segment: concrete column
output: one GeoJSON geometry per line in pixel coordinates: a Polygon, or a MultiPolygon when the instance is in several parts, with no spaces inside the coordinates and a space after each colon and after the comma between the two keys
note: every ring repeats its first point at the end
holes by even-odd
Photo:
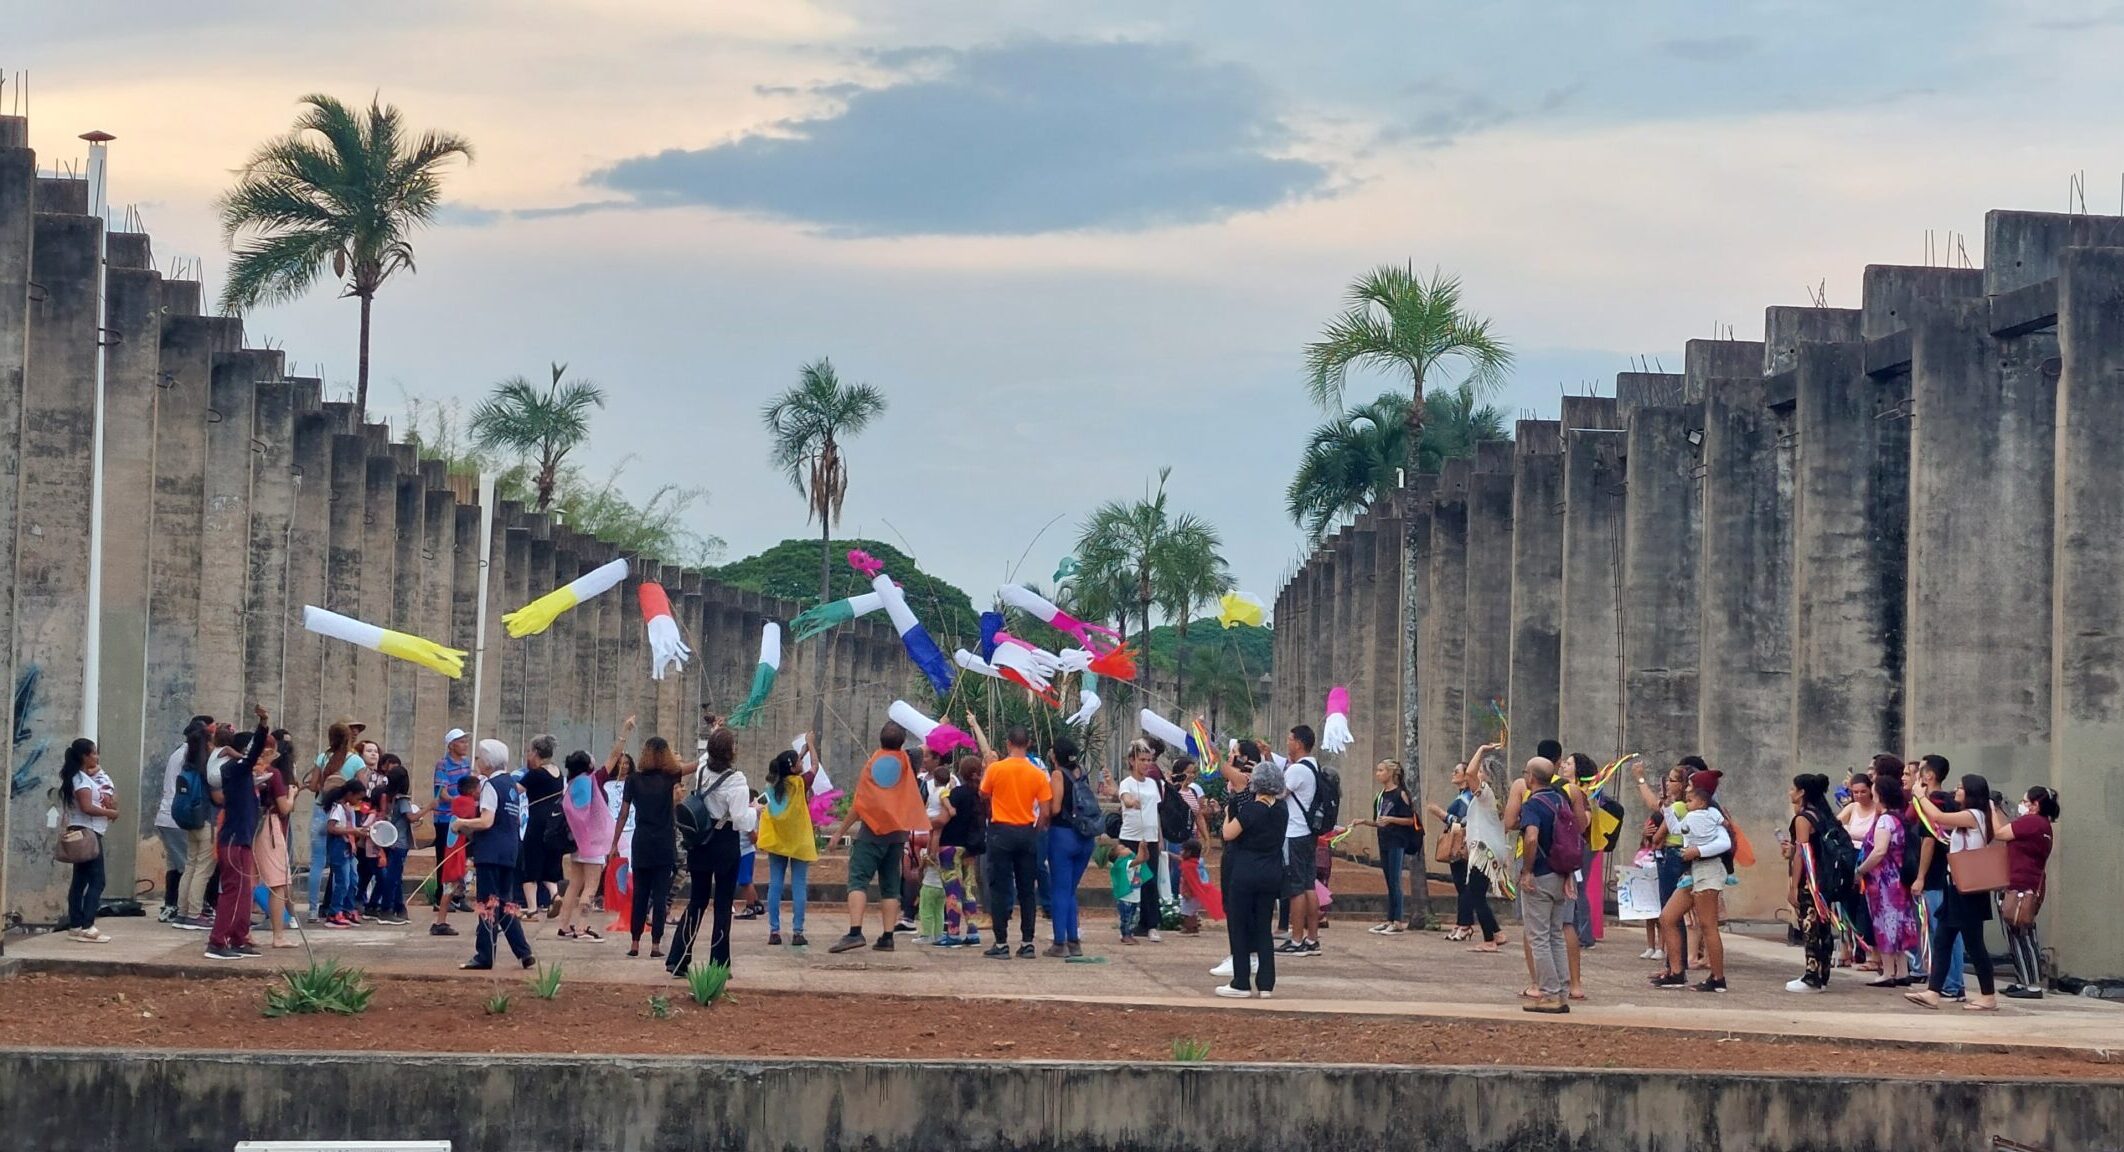
{"type": "MultiPolygon", "coordinates": [[[[1623,525],[1627,502],[1622,416],[1618,403],[1610,398],[1566,396],[1562,408],[1564,513],[1559,654],[1561,695],[1555,735],[1567,752],[1582,752],[1603,764],[1618,755],[1621,736],[1622,662],[1619,595],[1623,525]]],[[[1548,735],[1515,723],[1514,743],[1528,749],[1548,735]]]]}
{"type": "MultiPolygon", "coordinates": [[[[366,533],[364,512],[368,494],[367,469],[368,439],[357,432],[338,432],[331,437],[329,532],[327,546],[326,577],[327,610],[360,619],[363,609],[361,590],[366,533]]],[[[364,723],[377,723],[376,717],[358,717],[357,653],[361,650],[352,645],[335,641],[321,641],[320,706],[325,725],[349,715],[364,723]]],[[[322,728],[310,738],[321,742],[325,734],[322,728]]]]}
{"type": "MultiPolygon", "coordinates": [[[[2115,785],[2114,754],[2124,736],[2124,601],[2119,576],[2124,568],[2124,461],[2117,446],[2124,441],[2124,248],[2101,248],[2064,251],[2058,294],[2058,335],[2063,361],[2057,396],[2055,580],[2053,619],[2053,740],[2049,782],[2073,809],[2065,830],[2096,829],[2096,834],[2059,834],[2048,874],[2050,887],[2043,935],[2061,972],[2088,980],[2124,976],[2124,924],[2102,911],[2114,907],[2114,878],[2124,874],[2124,849],[2106,832],[2124,822],[2124,800],[2115,785]]],[[[1992,782],[2010,795],[2025,794],[2028,779],[1992,782]]]]}
{"type": "Polygon", "coordinates": [[[1688,390],[1685,375],[1677,373],[1637,372],[1623,372],[1616,375],[1615,395],[1619,407],[1626,413],[1640,407],[1655,406],[1677,406],[1687,403],[1688,390]]]}
{"type": "Polygon", "coordinates": [[[1370,699],[1380,681],[1390,679],[1392,646],[1379,644],[1375,603],[1380,595],[1376,564],[1377,530],[1375,517],[1368,511],[1358,517],[1349,530],[1350,550],[1341,568],[1345,574],[1348,611],[1345,625],[1350,634],[1348,686],[1351,697],[1353,742],[1344,761],[1351,768],[1342,778],[1354,794],[1361,779],[1368,797],[1378,791],[1369,774],[1373,765],[1391,754],[1386,751],[1399,727],[1372,706],[1370,699]]]}
{"type": "MultiPolygon", "coordinates": [[[[552,673],[557,643],[556,625],[545,632],[516,642],[527,647],[524,664],[526,671],[525,694],[526,738],[539,734],[556,734],[557,720],[552,704],[552,673]]],[[[562,581],[558,578],[550,515],[535,515],[530,518],[529,571],[527,582],[527,598],[534,599],[558,587],[562,581]]]]}
{"type": "Polygon", "coordinates": [[[1909,581],[1905,699],[1909,751],[1947,755],[1956,773],[1981,772],[1998,786],[2046,780],[2050,772],[2052,559],[2058,336],[2050,330],[2002,340],[1992,337],[1986,303],[1949,301],[1913,319],[1909,581]]]}
{"type": "Polygon", "coordinates": [[[1992,210],[1985,217],[1983,293],[1988,296],[2000,295],[2060,277],[2064,252],[2073,247],[2124,247],[2124,216],[1992,210]]]}
{"type": "Polygon", "coordinates": [[[1857,309],[1839,309],[1784,306],[1771,306],[1765,311],[1765,336],[1761,374],[1768,376],[1790,371],[1797,367],[1800,348],[1808,344],[1845,342],[1859,339],[1861,334],[1861,311],[1857,309]]]}
{"type": "MultiPolygon", "coordinates": [[[[1368,605],[1371,646],[1368,702],[1355,704],[1368,712],[1367,726],[1373,733],[1374,758],[1402,759],[1403,710],[1400,696],[1404,618],[1401,574],[1405,524],[1398,499],[1390,497],[1373,504],[1374,539],[1363,575],[1368,584],[1368,605]]],[[[1253,679],[1270,670],[1250,667],[1246,672],[1253,679]]],[[[1413,774],[1414,766],[1404,762],[1405,774],[1413,774]]],[[[1271,696],[1282,689],[1272,687],[1271,696]]]]}
{"type": "MultiPolygon", "coordinates": [[[[0,117],[0,433],[0,507],[0,572],[10,576],[0,583],[0,685],[9,690],[0,695],[0,718],[9,719],[8,732],[14,732],[12,704],[17,681],[14,670],[16,607],[17,502],[20,494],[22,406],[28,360],[36,181],[35,154],[26,147],[26,124],[18,117],[0,117]]],[[[13,826],[9,790],[0,790],[0,845],[13,826]]],[[[13,780],[13,740],[0,740],[0,773],[13,780]]],[[[6,854],[0,851],[0,895],[5,893],[6,854]]],[[[38,309],[46,300],[40,287],[38,309]]]]}
{"type": "MultiPolygon", "coordinates": [[[[1355,561],[1355,525],[1340,529],[1328,542],[1324,550],[1331,558],[1325,590],[1328,600],[1329,690],[1338,684],[1346,688],[1361,684],[1356,648],[1355,561]]],[[[1369,799],[1369,776],[1361,778],[1353,769],[1361,765],[1367,772],[1370,766],[1362,758],[1366,745],[1353,729],[1353,743],[1338,759],[1351,796],[1369,799]]],[[[1323,720],[1310,722],[1318,733],[1324,721],[1325,692],[1313,707],[1323,720]]],[[[1183,726],[1188,710],[1178,708],[1183,726]]],[[[1351,717],[1360,724],[1361,718],[1351,717]]]]}
{"type": "MultiPolygon", "coordinates": [[[[1780,827],[1789,811],[1791,715],[1793,707],[1791,577],[1792,551],[1791,505],[1780,488],[1789,472],[1780,443],[1787,421],[1767,406],[1763,378],[1757,373],[1745,378],[1710,378],[1705,387],[1701,665],[1699,699],[1700,754],[1725,776],[1719,799],[1745,830],[1780,827]]],[[[1759,851],[1754,880],[1732,897],[1732,907],[1749,915],[1766,915],[1783,898],[1781,858],[1759,851]]]]}
{"type": "MultiPolygon", "coordinates": [[[[398,463],[388,444],[365,431],[365,502],[363,510],[363,543],[359,560],[361,619],[388,628],[396,626],[398,463]]],[[[367,649],[356,649],[354,710],[357,718],[371,726],[368,735],[389,748],[396,746],[391,730],[389,683],[394,670],[386,668],[387,657],[367,649]]]]}
{"type": "Polygon", "coordinates": [[[1467,508],[1466,645],[1464,660],[1464,701],[1458,742],[1462,755],[1499,734],[1491,702],[1508,707],[1513,636],[1514,544],[1514,446],[1509,440],[1478,443],[1467,508]]]}
{"type": "MultiPolygon", "coordinates": [[[[481,510],[474,501],[454,504],[452,516],[451,551],[448,555],[452,574],[448,604],[450,642],[471,652],[479,642],[477,602],[481,573],[478,545],[481,510]]],[[[477,683],[473,675],[472,657],[468,655],[465,675],[446,686],[448,726],[471,729],[477,683]]],[[[484,737],[485,732],[475,732],[475,739],[484,737]]]]}
{"type": "Polygon", "coordinates": [[[321,693],[326,640],[304,629],[301,612],[306,605],[327,605],[326,574],[330,544],[331,500],[331,470],[335,417],[321,408],[296,414],[293,426],[294,505],[288,541],[287,622],[283,628],[286,648],[286,698],[279,721],[300,740],[299,751],[320,740],[332,718],[326,715],[321,693]]]}
{"type": "MultiPolygon", "coordinates": [[[[495,657],[500,693],[499,710],[503,739],[520,759],[522,750],[534,733],[531,729],[535,722],[529,710],[529,689],[531,645],[524,639],[510,639],[505,634],[491,651],[495,657]]],[[[503,579],[506,590],[500,600],[504,611],[512,611],[544,592],[543,588],[533,589],[531,560],[531,534],[527,527],[511,525],[499,538],[504,557],[503,579]]]]}
{"type": "MultiPolygon", "coordinates": [[[[1307,576],[1306,568],[1302,565],[1293,571],[1282,593],[1283,603],[1278,612],[1279,631],[1284,632],[1284,647],[1277,664],[1281,703],[1276,713],[1263,727],[1264,731],[1294,723],[1300,714],[1307,687],[1306,649],[1308,625],[1308,606],[1305,595],[1307,576]]],[[[1119,703],[1110,699],[1108,705],[1119,703]]]]}
{"type": "Polygon", "coordinates": [[[1699,747],[1702,525],[1701,478],[1702,405],[1644,406],[1630,412],[1626,446],[1626,486],[1623,595],[1625,670],[1624,747],[1645,756],[1649,772],[1661,772],[1699,747]]]}
{"type": "Polygon", "coordinates": [[[1336,558],[1332,536],[1316,550],[1308,565],[1307,595],[1309,599],[1306,696],[1298,702],[1296,718],[1284,724],[1307,723],[1318,732],[1325,695],[1335,679],[1334,640],[1336,630],[1334,586],[1336,558]]]}
{"type": "MultiPolygon", "coordinates": [[[[419,465],[419,481],[423,487],[417,558],[422,577],[415,627],[418,633],[457,649],[469,646],[469,629],[462,634],[455,629],[452,601],[456,591],[457,564],[455,555],[457,508],[454,492],[448,486],[447,466],[442,461],[426,460],[419,465]]],[[[410,753],[406,758],[417,796],[431,796],[433,765],[444,753],[444,733],[467,722],[450,709],[450,689],[454,681],[424,669],[415,681],[414,727],[410,753]]]]}
{"type": "MultiPolygon", "coordinates": [[[[111,239],[106,277],[107,349],[105,371],[105,470],[103,496],[104,536],[101,609],[98,740],[107,768],[126,797],[141,797],[146,775],[158,777],[153,786],[159,795],[164,748],[151,756],[146,745],[147,631],[151,581],[149,553],[151,536],[155,429],[160,388],[161,277],[150,269],[121,266],[121,260],[146,259],[146,236],[124,236],[126,253],[111,239]]],[[[153,838],[154,809],[131,807],[119,822],[129,834],[106,836],[106,878],[133,878],[136,840],[153,838]]],[[[159,889],[161,868],[159,852],[136,871],[154,876],[159,889]]]]}
{"type": "Polygon", "coordinates": [[[1464,675],[1467,567],[1466,546],[1467,496],[1471,471],[1466,460],[1454,460],[1443,466],[1430,514],[1426,593],[1419,650],[1421,704],[1419,727],[1423,783],[1426,796],[1448,795],[1451,767],[1469,751],[1458,746],[1466,707],[1464,675]]]}
{"type": "Polygon", "coordinates": [[[279,724],[286,724],[286,628],[290,573],[290,534],[296,498],[293,449],[295,385],[279,381],[259,381],[254,388],[251,498],[246,565],[244,672],[242,698],[231,715],[241,718],[254,702],[265,706],[279,724]]]}
{"type": "MultiPolygon", "coordinates": [[[[392,593],[387,628],[420,635],[427,567],[422,560],[421,538],[425,527],[426,479],[422,474],[417,452],[411,445],[393,444],[389,447],[395,468],[392,593]]],[[[422,679],[437,675],[412,663],[388,659],[385,668],[386,700],[384,722],[387,734],[385,747],[400,751],[402,755],[419,747],[415,736],[418,687],[422,679]]]]}
{"type": "Polygon", "coordinates": [[[1765,358],[1764,345],[1759,341],[1705,340],[1685,341],[1685,392],[1690,403],[1704,400],[1708,380],[1718,378],[1746,378],[1760,375],[1765,358]]]}
{"type": "MultiPolygon", "coordinates": [[[[524,604],[522,580],[511,578],[508,532],[522,508],[516,502],[497,498],[490,525],[488,555],[484,558],[489,608],[481,644],[485,648],[482,681],[477,688],[482,729],[509,744],[516,751],[518,729],[508,726],[504,710],[505,684],[520,684],[521,668],[509,669],[509,662],[521,656],[510,651],[510,643],[500,622],[501,616],[524,604]]],[[[517,715],[520,722],[521,696],[517,697],[517,715]]]]}
{"type": "Polygon", "coordinates": [[[247,608],[251,565],[249,555],[254,446],[256,442],[256,393],[259,382],[281,377],[280,353],[242,348],[214,359],[207,417],[204,525],[202,546],[198,644],[200,709],[220,719],[238,719],[247,712],[245,673],[246,633],[251,620],[247,608]]]}
{"type": "MultiPolygon", "coordinates": [[[[588,750],[589,742],[581,724],[577,696],[577,648],[579,635],[589,618],[582,613],[584,605],[561,616],[554,625],[549,663],[548,697],[552,730],[560,742],[562,753],[578,748],[588,750]]],[[[556,588],[577,578],[584,573],[577,551],[578,535],[564,527],[556,527],[553,532],[554,579],[556,588]]],[[[612,599],[610,593],[597,599],[612,599]]]]}
{"type": "Polygon", "coordinates": [[[1521,420],[1516,426],[1511,518],[1513,526],[1510,583],[1510,662],[1505,700],[1512,729],[1505,764],[1524,763],[1542,733],[1560,731],[1563,552],[1563,467],[1561,422],[1521,420]]]}
{"type": "Polygon", "coordinates": [[[1864,344],[1853,342],[1800,344],[1795,357],[1795,462],[1793,644],[1795,690],[1790,739],[1796,771],[1821,772],[1835,780],[1880,752],[1898,753],[1903,746],[1902,691],[1910,425],[1901,412],[1910,386],[1907,372],[1879,380],[1864,373],[1864,344]]]}
{"type": "Polygon", "coordinates": [[[1940,301],[1982,297],[1984,270],[1919,266],[1869,265],[1864,269],[1862,283],[1861,335],[1870,341],[1910,329],[1914,317],[1940,301]]]}
{"type": "Polygon", "coordinates": [[[85,216],[89,213],[88,185],[86,177],[47,175],[37,177],[36,208],[39,213],[85,216]]]}
{"type": "Polygon", "coordinates": [[[47,843],[48,811],[57,804],[56,781],[66,746],[84,732],[87,557],[98,313],[95,283],[102,222],[93,218],[40,212],[36,214],[32,277],[44,296],[31,305],[26,379],[22,407],[15,655],[17,672],[15,754],[9,792],[17,801],[9,809],[10,851],[0,909],[33,922],[47,921],[63,906],[67,874],[46,852],[23,847],[47,843]]]}

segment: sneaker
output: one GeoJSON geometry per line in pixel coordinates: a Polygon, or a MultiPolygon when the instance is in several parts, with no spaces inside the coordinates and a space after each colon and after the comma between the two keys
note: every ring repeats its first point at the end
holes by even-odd
{"type": "Polygon", "coordinates": [[[1037,950],[1035,945],[1028,941],[1020,945],[1016,953],[1017,958],[1032,959],[1037,957],[1037,950]]]}
{"type": "Polygon", "coordinates": [[[836,954],[853,950],[863,947],[866,942],[864,934],[859,930],[851,930],[838,940],[829,948],[829,952],[836,954]]]}
{"type": "Polygon", "coordinates": [[[1688,981],[1686,975],[1682,973],[1666,973],[1652,978],[1650,982],[1652,987],[1663,990],[1678,989],[1688,987],[1688,981]]]}
{"type": "Polygon", "coordinates": [[[804,933],[800,931],[793,933],[791,940],[791,947],[803,947],[808,946],[808,942],[804,933]]]}
{"type": "Polygon", "coordinates": [[[1008,945],[999,943],[986,949],[982,955],[987,958],[1007,960],[1011,958],[1011,953],[1008,945]]]}
{"type": "Polygon", "coordinates": [[[219,960],[236,960],[244,958],[243,953],[232,948],[210,947],[204,951],[204,958],[219,960]]]}
{"type": "MultiPolygon", "coordinates": [[[[1066,944],[1058,942],[1048,946],[1043,953],[1047,958],[1061,958],[1066,959],[1070,954],[1066,944]]],[[[2010,989],[2008,995],[2013,993],[2010,989]]]]}
{"type": "Polygon", "coordinates": [[[383,923],[398,926],[410,925],[410,920],[404,912],[394,912],[389,914],[380,921],[383,923]]]}
{"type": "Polygon", "coordinates": [[[325,920],[325,926],[334,929],[350,929],[354,924],[344,916],[336,915],[325,920]]]}
{"type": "Polygon", "coordinates": [[[457,929],[446,923],[437,923],[430,926],[429,931],[430,936],[456,936],[460,934],[457,929]]]}
{"type": "Polygon", "coordinates": [[[1066,943],[1066,955],[1070,958],[1081,958],[1083,954],[1081,941],[1072,940],[1066,943]]]}
{"type": "Polygon", "coordinates": [[[1227,984],[1218,986],[1214,990],[1214,994],[1220,997],[1232,999],[1254,998],[1255,993],[1250,989],[1241,989],[1227,984]]]}
{"type": "Polygon", "coordinates": [[[1408,930],[1402,923],[1390,923],[1383,934],[1389,935],[1396,934],[1403,934],[1408,930]]]}
{"type": "Polygon", "coordinates": [[[733,919],[739,921],[748,921],[758,919],[764,916],[764,907],[748,905],[742,910],[734,915],[733,919]]]}
{"type": "Polygon", "coordinates": [[[2006,997],[2016,999],[2040,1000],[2044,998],[2044,993],[2041,989],[2017,985],[2006,988],[2003,993],[2006,997]]]}
{"type": "Polygon", "coordinates": [[[1802,979],[1796,979],[1788,982],[1784,986],[1786,991],[1796,994],[1819,994],[1825,992],[1826,988],[1811,984],[1802,979]]]}
{"type": "Polygon", "coordinates": [[[1274,951],[1279,955],[1298,955],[1306,952],[1306,945],[1301,941],[1294,938],[1277,947],[1274,951]]]}
{"type": "Polygon", "coordinates": [[[783,944],[783,938],[781,932],[770,932],[767,942],[769,946],[779,946],[783,944]]]}
{"type": "Polygon", "coordinates": [[[1304,947],[1296,955],[1300,958],[1318,958],[1322,953],[1321,946],[1316,939],[1305,943],[1304,947]]]}
{"type": "Polygon", "coordinates": [[[933,947],[948,949],[961,947],[963,943],[961,938],[949,935],[939,935],[932,943],[933,947]]]}
{"type": "Polygon", "coordinates": [[[262,951],[253,945],[244,944],[234,946],[233,950],[246,957],[257,957],[262,955],[262,951]]]}
{"type": "Polygon", "coordinates": [[[1389,928],[1388,922],[1381,922],[1370,927],[1367,931],[1373,934],[1385,934],[1389,928]]]}
{"type": "Polygon", "coordinates": [[[175,906],[169,905],[164,905],[158,915],[158,922],[167,924],[175,921],[178,917],[178,912],[175,906]]]}
{"type": "Polygon", "coordinates": [[[180,917],[173,921],[176,926],[184,930],[199,931],[211,931],[214,922],[210,916],[193,916],[191,917],[180,917]]]}
{"type": "Polygon", "coordinates": [[[894,930],[900,932],[916,933],[920,931],[920,925],[915,921],[903,916],[896,924],[894,930]]]}
{"type": "Polygon", "coordinates": [[[1727,991],[1726,980],[1719,978],[1707,978],[1703,981],[1691,987],[1693,991],[1708,993],[1723,993],[1727,991]]]}
{"type": "Polygon", "coordinates": [[[982,947],[983,941],[980,933],[977,929],[968,932],[965,936],[961,937],[962,946],[971,947],[982,947]]]}
{"type": "Polygon", "coordinates": [[[1664,961],[1666,955],[1663,947],[1658,947],[1650,950],[1650,955],[1646,958],[1656,961],[1664,961]]]}
{"type": "Polygon", "coordinates": [[[894,933],[884,933],[872,946],[872,950],[880,952],[890,952],[895,950],[894,933]]]}
{"type": "Polygon", "coordinates": [[[1273,998],[1273,994],[1271,990],[1261,989],[1256,992],[1257,998],[1266,1000],[1273,998]]]}
{"type": "Polygon", "coordinates": [[[1152,943],[1162,943],[1162,939],[1157,929],[1151,929],[1146,936],[1147,940],[1152,943]]]}
{"type": "Polygon", "coordinates": [[[1228,977],[1234,975],[1235,967],[1232,956],[1228,955],[1221,962],[1209,971],[1213,976],[1228,977]]]}
{"type": "Polygon", "coordinates": [[[1641,960],[1651,960],[1655,958],[1656,949],[1648,947],[1640,952],[1638,958],[1641,960]]]}

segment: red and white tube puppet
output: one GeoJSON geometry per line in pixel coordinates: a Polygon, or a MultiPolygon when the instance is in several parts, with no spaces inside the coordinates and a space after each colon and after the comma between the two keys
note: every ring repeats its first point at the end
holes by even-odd
{"type": "Polygon", "coordinates": [[[1326,713],[1321,735],[1321,747],[1331,754],[1340,754],[1351,744],[1353,739],[1349,723],[1350,697],[1347,688],[1337,684],[1327,694],[1325,706],[1326,713]]]}
{"type": "Polygon", "coordinates": [[[1100,710],[1103,703],[1096,689],[1098,677],[1094,674],[1087,672],[1081,677],[1078,691],[1079,709],[1064,719],[1066,723],[1072,725],[1086,725],[1100,710]]]}
{"type": "Polygon", "coordinates": [[[639,585],[638,598],[641,612],[644,619],[651,656],[651,675],[653,680],[662,681],[668,671],[683,670],[693,651],[684,642],[671,611],[668,595],[659,583],[644,581],[639,585]]]}
{"type": "Polygon", "coordinates": [[[1077,639],[1078,644],[1102,655],[1120,646],[1120,634],[1111,629],[1080,620],[1063,611],[1049,599],[1020,585],[1006,584],[998,588],[998,599],[1077,639]]]}

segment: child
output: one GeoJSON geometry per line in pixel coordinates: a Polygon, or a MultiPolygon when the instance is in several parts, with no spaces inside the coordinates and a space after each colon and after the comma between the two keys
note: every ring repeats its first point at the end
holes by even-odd
{"type": "Polygon", "coordinates": [[[1337,826],[1330,834],[1316,837],[1315,859],[1316,896],[1319,907],[1319,924],[1323,929],[1329,925],[1329,916],[1326,910],[1331,900],[1330,882],[1333,859],[1332,840],[1347,830],[1337,826]]]}
{"type": "Polygon", "coordinates": [[[1131,927],[1137,923],[1137,907],[1140,901],[1142,885],[1154,875],[1149,864],[1128,851],[1117,849],[1109,868],[1111,885],[1119,914],[1121,941],[1124,945],[1134,945],[1136,941],[1131,927]]]}
{"type": "Polygon", "coordinates": [[[326,787],[318,802],[327,810],[326,842],[330,884],[324,921],[329,928],[350,928],[355,922],[349,915],[355,905],[357,887],[354,845],[356,833],[355,818],[346,802],[352,788],[346,782],[336,781],[326,787]]]}
{"type": "Polygon", "coordinates": [[[919,930],[922,938],[931,941],[941,941],[944,936],[944,895],[943,878],[937,858],[926,851],[923,855],[923,870],[918,902],[919,914],[919,930]]]}
{"type": "MultiPolygon", "coordinates": [[[[757,853],[757,828],[740,833],[741,853],[736,877],[738,888],[736,899],[743,909],[733,918],[739,920],[752,920],[762,918],[766,913],[766,904],[760,900],[755,883],[755,869],[757,853]]],[[[760,794],[754,791],[751,799],[756,806],[760,803],[760,794]]]]}
{"type": "Polygon", "coordinates": [[[1200,840],[1191,838],[1182,845],[1180,856],[1182,934],[1199,935],[1201,918],[1205,916],[1214,921],[1223,921],[1225,916],[1221,895],[1209,882],[1209,875],[1200,840]]]}
{"type": "Polygon", "coordinates": [[[456,793],[449,801],[452,822],[444,828],[442,834],[448,837],[444,856],[437,875],[438,895],[435,911],[435,922],[431,925],[430,934],[436,936],[452,936],[460,934],[448,922],[448,912],[452,905],[466,898],[465,886],[467,845],[454,831],[458,818],[476,818],[478,814],[477,798],[481,780],[476,774],[468,774],[457,782],[456,793]]]}

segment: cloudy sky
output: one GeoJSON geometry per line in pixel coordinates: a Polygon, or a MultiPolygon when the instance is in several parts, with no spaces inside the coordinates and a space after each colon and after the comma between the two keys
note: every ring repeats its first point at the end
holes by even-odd
{"type": "MultiPolygon", "coordinates": [[[[1045,578],[1097,501],[1136,495],[1167,464],[1175,502],[1216,522],[1242,585],[1268,598],[1304,543],[1282,512],[1282,490],[1315,412],[1303,398],[1299,354],[1356,273],[1387,260],[1450,270],[1518,352],[1518,370],[1498,403],[1517,415],[1554,416],[1562,391],[1606,390],[1640,356],[1676,369],[1683,341],[1724,330],[1758,339],[1766,304],[1856,305],[1863,264],[1924,262],[1926,234],[1961,233],[1977,261],[1987,207],[2064,209],[2070,176],[2084,169],[2092,211],[2118,210],[2124,4],[1649,0],[1598,5],[1516,0],[1334,3],[870,0],[437,0],[295,7],[263,0],[195,0],[110,14],[50,3],[11,15],[6,69],[31,69],[32,141],[46,161],[78,156],[80,131],[113,131],[113,202],[139,206],[162,257],[202,257],[211,291],[225,261],[210,202],[253,145],[288,126],[303,92],[382,98],[476,143],[478,162],[450,179],[446,219],[420,241],[420,274],[394,281],[379,300],[373,409],[395,414],[409,397],[471,402],[494,380],[564,359],[613,395],[585,461],[599,472],[634,454],[623,484],[641,495],[666,479],[710,490],[697,527],[728,539],[733,559],[805,531],[802,500],[766,467],[758,407],[816,356],[890,393],[890,414],[851,449],[847,530],[894,540],[978,597],[1028,554],[1023,574],[1045,578]]],[[[352,380],[354,306],[323,293],[246,320],[305,372],[352,380]]]]}

